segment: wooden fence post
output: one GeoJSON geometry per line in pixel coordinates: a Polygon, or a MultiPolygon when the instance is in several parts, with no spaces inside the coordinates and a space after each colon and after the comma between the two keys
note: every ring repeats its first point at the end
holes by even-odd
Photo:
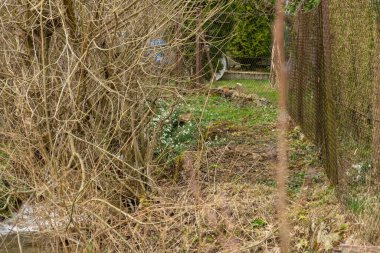
{"type": "Polygon", "coordinates": [[[314,74],[315,90],[315,105],[314,103],[315,109],[315,140],[318,147],[323,147],[324,123],[325,114],[324,107],[324,103],[325,99],[323,89],[324,91],[323,84],[323,65],[324,61],[323,54],[323,41],[318,38],[323,37],[322,6],[323,5],[319,5],[317,21],[318,22],[317,35],[318,39],[316,51],[316,70],[314,74]]]}
{"type": "Polygon", "coordinates": [[[175,31],[175,36],[178,44],[177,46],[175,60],[175,69],[176,81],[178,84],[178,79],[182,76],[181,59],[182,61],[181,50],[181,45],[179,44],[181,31],[181,18],[178,16],[176,20],[175,31]]]}
{"type": "Polygon", "coordinates": [[[376,181],[380,180],[380,1],[374,1],[374,6],[376,13],[376,28],[375,45],[374,60],[373,65],[374,63],[374,69],[373,74],[374,72],[373,91],[373,123],[372,150],[373,162],[374,176],[373,180],[376,181]]]}
{"type": "Polygon", "coordinates": [[[287,188],[286,184],[288,175],[288,144],[287,140],[288,136],[288,124],[287,99],[288,77],[285,62],[285,40],[284,36],[285,28],[284,0],[277,0],[276,7],[276,16],[274,26],[274,40],[279,51],[279,70],[278,74],[279,86],[279,93],[278,106],[279,110],[278,115],[278,130],[277,163],[276,172],[278,196],[277,197],[277,212],[279,223],[279,228],[280,248],[282,253],[288,253],[290,249],[290,231],[288,222],[287,207],[287,188]]]}
{"type": "Polygon", "coordinates": [[[199,85],[201,84],[201,80],[202,64],[202,54],[201,35],[201,19],[200,12],[199,12],[196,23],[197,29],[198,31],[196,35],[196,53],[195,51],[196,57],[196,66],[195,74],[196,84],[199,85]]]}
{"type": "MultiPolygon", "coordinates": [[[[304,125],[304,93],[305,83],[304,72],[306,68],[304,64],[300,64],[298,61],[299,65],[297,68],[297,72],[298,70],[299,72],[297,80],[297,113],[297,122],[303,129],[304,125]]],[[[306,23],[305,25],[306,20],[303,15],[302,11],[301,9],[298,13],[298,17],[297,18],[299,23],[297,48],[298,54],[297,52],[298,57],[304,57],[305,55],[305,45],[304,40],[306,39],[305,36],[305,29],[306,23]]]]}
{"type": "Polygon", "coordinates": [[[332,69],[331,54],[330,27],[329,20],[329,7],[328,0],[322,0],[322,20],[323,30],[324,72],[324,79],[323,77],[324,87],[324,123],[325,123],[323,128],[324,132],[324,157],[326,160],[326,165],[327,173],[331,182],[334,184],[338,184],[339,180],[339,176],[337,162],[337,144],[336,117],[334,109],[333,95],[332,82],[332,74],[331,67],[332,69]]]}

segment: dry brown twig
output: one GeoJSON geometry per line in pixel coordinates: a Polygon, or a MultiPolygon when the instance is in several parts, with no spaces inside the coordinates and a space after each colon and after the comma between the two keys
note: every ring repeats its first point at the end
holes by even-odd
{"type": "Polygon", "coordinates": [[[0,149],[7,157],[5,168],[1,170],[1,179],[12,185],[13,190],[6,193],[7,198],[15,198],[45,207],[36,210],[36,216],[50,219],[52,214],[62,216],[62,221],[41,226],[40,230],[51,233],[50,247],[56,248],[65,241],[69,250],[91,242],[96,253],[106,248],[111,252],[136,250],[140,245],[131,245],[130,241],[137,241],[137,235],[127,243],[122,234],[135,233],[138,226],[154,226],[158,221],[150,222],[150,217],[130,214],[127,210],[133,201],[145,202],[149,191],[155,189],[154,174],[157,167],[154,153],[163,119],[156,127],[152,126],[152,118],[156,116],[158,100],[169,94],[176,100],[178,87],[171,85],[176,81],[183,83],[192,78],[185,73],[174,73],[177,66],[174,57],[178,50],[189,44],[205,22],[213,18],[220,6],[201,12],[202,19],[197,26],[189,25],[196,15],[198,1],[175,0],[161,1],[142,0],[136,1],[113,0],[109,1],[65,1],[10,0],[2,3],[0,7],[0,59],[3,64],[0,69],[0,149]],[[163,38],[167,43],[159,49],[150,47],[150,40],[163,38]],[[165,60],[159,64],[155,62],[155,54],[160,51],[165,54],[165,60]]]}

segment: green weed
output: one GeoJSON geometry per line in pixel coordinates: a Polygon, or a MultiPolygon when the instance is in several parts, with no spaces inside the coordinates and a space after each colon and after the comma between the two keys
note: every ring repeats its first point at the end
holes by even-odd
{"type": "Polygon", "coordinates": [[[351,197],[351,196],[346,199],[346,205],[349,210],[353,213],[356,214],[360,214],[364,211],[366,202],[365,199],[357,197],[351,197]]]}
{"type": "Polygon", "coordinates": [[[299,192],[301,187],[302,187],[306,174],[304,171],[297,171],[295,172],[291,172],[289,177],[287,186],[290,193],[294,194],[299,192]]]}
{"type": "Polygon", "coordinates": [[[251,225],[254,229],[261,228],[267,225],[267,222],[260,218],[256,218],[251,221],[251,225]]]}

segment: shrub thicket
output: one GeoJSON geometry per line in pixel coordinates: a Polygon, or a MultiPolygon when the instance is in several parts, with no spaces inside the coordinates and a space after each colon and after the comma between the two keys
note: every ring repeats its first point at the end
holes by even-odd
{"type": "Polygon", "coordinates": [[[226,52],[233,57],[249,57],[253,58],[262,57],[270,57],[272,40],[272,25],[274,14],[274,1],[267,0],[267,1],[246,0],[244,1],[240,1],[231,6],[231,10],[236,14],[233,14],[233,36],[226,46],[226,52]]]}
{"type": "Polygon", "coordinates": [[[15,200],[36,208],[34,214],[49,220],[41,223],[41,230],[53,231],[58,241],[67,242],[70,251],[91,241],[92,252],[136,252],[139,243],[130,245],[123,236],[133,230],[133,225],[144,223],[129,215],[127,211],[148,198],[152,190],[156,189],[155,172],[162,169],[155,155],[160,144],[158,139],[164,129],[166,117],[158,118],[158,101],[164,97],[171,97],[176,100],[176,87],[172,85],[174,80],[183,81],[188,78],[176,68],[184,42],[197,33],[204,22],[213,16],[213,10],[199,9],[198,1],[175,0],[157,1],[140,0],[136,1],[113,0],[105,1],[70,0],[56,1],[10,1],[1,4],[0,9],[0,110],[0,153],[0,202],[3,211],[15,200]],[[188,28],[184,20],[194,20],[199,12],[201,19],[199,24],[188,28]],[[161,39],[166,42],[154,46],[161,39]]]}

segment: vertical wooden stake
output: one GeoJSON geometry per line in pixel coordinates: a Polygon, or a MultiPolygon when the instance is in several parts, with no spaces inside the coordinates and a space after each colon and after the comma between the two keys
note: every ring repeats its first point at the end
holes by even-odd
{"type": "Polygon", "coordinates": [[[323,126],[324,134],[324,156],[326,160],[327,173],[331,182],[336,185],[338,184],[338,178],[337,153],[336,123],[336,116],[334,110],[333,96],[332,87],[332,76],[331,67],[332,69],[331,54],[330,27],[329,22],[329,9],[328,0],[322,0],[322,16],[323,30],[324,72],[324,107],[324,128],[323,126]]]}
{"type": "Polygon", "coordinates": [[[182,76],[181,69],[181,53],[179,41],[180,40],[181,28],[181,20],[179,16],[178,16],[176,20],[176,22],[175,29],[176,29],[175,33],[176,33],[175,37],[177,41],[178,45],[177,46],[175,60],[175,73],[176,81],[178,84],[178,79],[182,76]]]}
{"type": "Polygon", "coordinates": [[[373,168],[374,170],[373,181],[378,183],[380,179],[380,2],[376,2],[374,7],[376,12],[376,32],[375,41],[374,64],[374,69],[373,74],[374,72],[373,91],[373,133],[372,147],[373,151],[372,153],[373,159],[373,168]]]}
{"type": "Polygon", "coordinates": [[[202,56],[201,37],[201,20],[200,13],[197,18],[196,26],[198,31],[196,37],[196,69],[195,74],[196,84],[199,85],[201,84],[201,79],[202,61],[202,56]]]}
{"type": "MultiPolygon", "coordinates": [[[[316,114],[314,118],[315,130],[315,140],[318,147],[323,147],[324,125],[324,117],[325,119],[324,112],[325,114],[324,107],[324,101],[325,101],[323,81],[323,40],[318,39],[317,47],[316,52],[316,65],[317,69],[314,75],[314,79],[315,87],[314,85],[315,96],[314,105],[316,114]]],[[[319,39],[323,37],[322,11],[322,7],[323,6],[319,5],[318,14],[318,22],[317,35],[319,39]]]]}
{"type": "Polygon", "coordinates": [[[288,146],[287,138],[288,130],[288,115],[286,105],[288,80],[285,63],[285,48],[284,50],[285,40],[284,36],[285,28],[284,0],[277,0],[276,9],[276,15],[274,33],[274,43],[277,43],[277,47],[279,51],[279,71],[278,75],[279,85],[279,100],[278,104],[279,108],[278,125],[278,155],[277,176],[278,198],[277,211],[279,222],[280,247],[282,253],[288,253],[290,245],[290,232],[287,217],[287,189],[286,184],[288,172],[287,170],[288,164],[287,154],[288,146]]]}
{"type": "MultiPolygon", "coordinates": [[[[304,90],[306,85],[305,80],[305,75],[304,71],[306,71],[306,64],[300,64],[297,71],[299,71],[297,89],[297,122],[302,128],[306,127],[304,125],[304,90]]],[[[305,26],[305,21],[307,21],[308,20],[303,17],[301,9],[298,13],[298,17],[297,17],[300,27],[299,26],[297,48],[299,56],[297,57],[303,57],[306,55],[305,48],[305,34],[307,37],[307,33],[305,33],[304,24],[305,26]]]]}

